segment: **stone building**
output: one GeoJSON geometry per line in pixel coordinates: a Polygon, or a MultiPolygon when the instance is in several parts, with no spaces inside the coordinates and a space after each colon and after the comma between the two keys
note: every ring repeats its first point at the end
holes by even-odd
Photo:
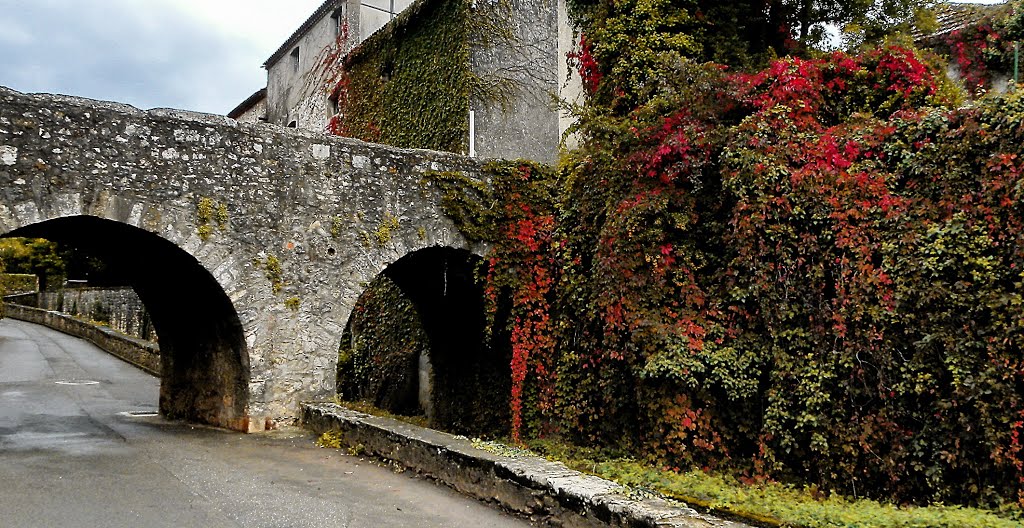
{"type": "Polygon", "coordinates": [[[410,4],[412,0],[327,0],[277,49],[263,65],[267,72],[266,120],[271,123],[300,128],[323,131],[334,113],[327,94],[329,87],[324,86],[323,69],[325,61],[339,59],[357,44],[391,20],[400,11],[410,4]]]}
{"type": "Polygon", "coordinates": [[[266,121],[266,108],[267,92],[266,88],[261,88],[231,111],[227,115],[227,116],[240,122],[253,123],[266,121]]]}
{"type": "MultiPolygon", "coordinates": [[[[1007,29],[1007,24],[1013,15],[1014,5],[1004,0],[996,3],[982,4],[943,1],[934,6],[937,27],[927,32],[916,31],[913,35],[914,42],[918,47],[932,50],[947,58],[946,75],[954,81],[970,81],[981,82],[985,91],[1007,92],[1014,75],[1013,56],[1011,51],[1012,39],[999,34],[1007,29]],[[972,34],[990,34],[991,39],[987,39],[983,42],[966,43],[966,50],[958,53],[951,48],[951,42],[956,40],[957,35],[972,34]],[[957,60],[957,54],[969,56],[975,64],[969,64],[967,71],[957,60]]],[[[977,89],[973,82],[967,82],[969,91],[977,89]]]]}
{"type": "MultiPolygon", "coordinates": [[[[473,25],[500,5],[505,9],[500,16],[507,38],[495,39],[466,30],[469,40],[468,66],[476,88],[503,92],[497,97],[481,97],[475,91],[457,125],[464,140],[442,144],[416,141],[390,141],[399,146],[429,148],[491,158],[528,158],[552,163],[557,157],[561,137],[569,123],[557,108],[557,99],[574,100],[581,90],[579,81],[568,78],[564,59],[576,41],[565,16],[564,0],[327,0],[264,62],[268,80],[262,101],[258,92],[230,113],[239,120],[264,120],[273,124],[319,131],[330,130],[332,120],[346,122],[339,104],[340,65],[356,63],[377,52],[358,49],[370,37],[379,46],[400,46],[425,18],[443,2],[468,2],[469,18],[450,23],[473,25]]],[[[452,126],[452,121],[433,123],[430,109],[418,108],[394,108],[396,112],[421,113],[422,126],[452,126]]],[[[381,71],[380,75],[381,91],[393,76],[400,79],[402,72],[381,71]]],[[[389,135],[380,138],[362,137],[388,144],[389,135]]]]}

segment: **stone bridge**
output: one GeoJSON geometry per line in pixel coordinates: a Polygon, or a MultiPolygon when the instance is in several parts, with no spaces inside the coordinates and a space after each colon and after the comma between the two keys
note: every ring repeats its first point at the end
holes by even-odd
{"type": "Polygon", "coordinates": [[[402,279],[426,292],[431,284],[445,284],[450,265],[463,271],[483,249],[467,243],[440,209],[438,193],[422,180],[428,171],[459,171],[479,176],[479,165],[469,158],[438,152],[400,149],[267,125],[246,125],[224,117],[161,109],[144,112],[129,106],[62,96],[23,94],[0,87],[0,235],[41,237],[65,243],[100,257],[131,284],[151,312],[162,350],[161,411],[167,416],[252,432],[295,418],[299,402],[334,396],[338,346],[350,312],[366,285],[385,270],[401,268],[402,279]]]}

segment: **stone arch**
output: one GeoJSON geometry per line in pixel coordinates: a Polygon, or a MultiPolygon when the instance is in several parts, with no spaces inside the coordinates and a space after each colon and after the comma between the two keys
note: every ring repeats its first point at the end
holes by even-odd
{"type": "MultiPolygon", "coordinates": [[[[384,268],[363,292],[347,322],[342,340],[342,355],[355,349],[361,330],[373,334],[362,346],[399,347],[410,346],[409,337],[419,346],[417,335],[421,335],[426,342],[430,375],[424,376],[423,363],[397,368],[408,375],[414,367],[418,367],[417,391],[422,405],[422,384],[429,378],[430,388],[427,415],[430,426],[466,434],[502,433],[507,428],[508,398],[510,387],[510,358],[507,350],[493,346],[485,337],[486,317],[483,286],[476,279],[476,272],[483,259],[471,251],[445,246],[431,246],[410,252],[384,268]],[[414,307],[418,328],[390,328],[388,318],[395,318],[400,303],[408,303],[414,307]],[[385,313],[364,313],[368,306],[374,308],[366,299],[375,292],[397,290],[401,298],[388,300],[385,313]],[[389,290],[375,290],[382,280],[391,285],[389,290]],[[400,333],[393,339],[388,335],[392,330],[400,333]],[[360,329],[361,320],[367,328],[360,329]]],[[[346,361],[339,362],[339,393],[370,399],[394,412],[408,411],[411,406],[410,395],[345,393],[346,361]]],[[[409,356],[410,349],[377,350],[377,364],[397,354],[405,354],[404,361],[420,359],[409,356]]],[[[410,381],[398,374],[399,379],[375,381],[389,390],[408,388],[410,381]]]]}
{"type": "Polygon", "coordinates": [[[167,417],[244,431],[248,431],[249,377],[249,358],[242,325],[235,307],[219,283],[199,260],[173,242],[152,232],[121,221],[82,214],[73,214],[47,219],[35,215],[1,231],[0,236],[45,238],[78,248],[102,259],[131,285],[147,307],[160,340],[161,370],[160,411],[167,417]]]}

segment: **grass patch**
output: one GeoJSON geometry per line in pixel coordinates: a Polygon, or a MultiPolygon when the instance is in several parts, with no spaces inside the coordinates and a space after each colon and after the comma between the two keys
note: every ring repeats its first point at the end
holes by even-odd
{"type": "Polygon", "coordinates": [[[748,485],[728,476],[711,474],[698,470],[679,472],[658,469],[635,460],[549,441],[535,441],[527,444],[531,450],[548,459],[561,461],[573,469],[602,477],[628,487],[653,490],[665,496],[717,514],[741,518],[761,526],[810,528],[829,527],[890,528],[1020,528],[1024,519],[1020,508],[1009,506],[999,511],[941,505],[922,507],[904,507],[861,499],[857,500],[836,496],[823,497],[814,489],[794,487],[772,482],[748,485]]]}
{"type": "Polygon", "coordinates": [[[343,443],[341,433],[337,431],[324,432],[316,441],[316,445],[321,448],[340,449],[343,443]]]}

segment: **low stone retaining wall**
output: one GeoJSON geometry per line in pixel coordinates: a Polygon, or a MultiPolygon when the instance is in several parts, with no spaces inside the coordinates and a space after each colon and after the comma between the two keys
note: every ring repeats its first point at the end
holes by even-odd
{"type": "Polygon", "coordinates": [[[357,446],[370,455],[393,461],[443,483],[464,494],[489,502],[548,526],[572,527],[689,528],[750,528],[745,525],[705,515],[685,506],[659,499],[635,499],[628,497],[624,488],[610,481],[569,469],[563,464],[531,456],[507,457],[474,447],[470,440],[390,419],[372,416],[329,403],[309,403],[302,406],[302,424],[316,433],[338,432],[346,445],[357,446]]]}
{"type": "Polygon", "coordinates": [[[4,315],[11,318],[43,325],[67,334],[88,340],[107,352],[156,376],[160,376],[160,359],[159,348],[157,344],[123,335],[111,329],[91,324],[61,313],[10,303],[4,303],[4,315]]]}
{"type": "Polygon", "coordinates": [[[16,304],[24,306],[37,307],[35,303],[38,301],[38,292],[26,292],[25,293],[21,293],[6,295],[3,296],[3,302],[10,304],[16,304]]]}
{"type": "Polygon", "coordinates": [[[125,335],[150,341],[156,341],[157,337],[147,310],[141,300],[131,287],[98,288],[66,287],[60,290],[37,292],[21,295],[4,296],[8,302],[41,309],[60,312],[85,319],[99,322],[125,335]]]}

